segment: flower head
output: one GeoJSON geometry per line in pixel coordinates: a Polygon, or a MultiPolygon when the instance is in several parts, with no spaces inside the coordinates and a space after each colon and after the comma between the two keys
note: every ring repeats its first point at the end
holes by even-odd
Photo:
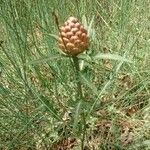
{"type": "Polygon", "coordinates": [[[67,21],[64,24],[64,25],[60,27],[59,40],[58,39],[59,48],[65,53],[70,55],[75,56],[81,53],[87,49],[88,47],[88,40],[87,31],[84,27],[78,20],[77,18],[73,17],[69,17],[67,21]]]}

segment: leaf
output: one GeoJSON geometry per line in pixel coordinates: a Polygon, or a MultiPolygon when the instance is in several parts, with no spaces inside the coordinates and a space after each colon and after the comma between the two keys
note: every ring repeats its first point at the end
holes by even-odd
{"type": "Polygon", "coordinates": [[[110,80],[106,82],[104,86],[101,90],[99,94],[98,93],[97,97],[93,103],[93,106],[92,104],[90,111],[89,109],[88,116],[89,116],[94,109],[94,108],[99,100],[101,96],[112,83],[112,80],[110,80]]]}
{"type": "Polygon", "coordinates": [[[9,90],[7,89],[0,83],[0,95],[4,95],[2,94],[6,95],[10,94],[9,90]]]}
{"type": "Polygon", "coordinates": [[[60,37],[54,34],[45,34],[55,39],[56,40],[60,39],[58,38],[60,37]]]}
{"type": "Polygon", "coordinates": [[[55,119],[60,120],[61,120],[60,116],[59,116],[58,112],[55,107],[54,102],[50,99],[42,95],[39,94],[41,93],[39,93],[32,88],[31,89],[33,93],[36,97],[42,104],[46,109],[46,110],[50,112],[50,113],[55,119]]]}
{"type": "Polygon", "coordinates": [[[80,73],[81,81],[89,87],[93,92],[93,93],[97,95],[98,93],[96,86],[90,82],[87,78],[84,77],[86,76],[84,76],[81,74],[80,73]]]}
{"type": "Polygon", "coordinates": [[[79,120],[81,119],[79,119],[80,117],[81,109],[82,101],[79,101],[75,110],[76,110],[75,113],[74,117],[73,130],[75,131],[76,128],[79,120]]]}
{"type": "Polygon", "coordinates": [[[95,31],[92,27],[94,20],[94,16],[92,17],[89,23],[88,22],[86,17],[85,16],[84,14],[82,17],[82,22],[84,26],[87,30],[88,32],[88,36],[92,38],[93,40],[95,37],[95,31]]]}
{"type": "Polygon", "coordinates": [[[82,22],[85,28],[87,28],[88,24],[87,26],[87,20],[84,14],[82,17],[82,22]]]}
{"type": "Polygon", "coordinates": [[[119,55],[114,54],[110,54],[106,53],[108,54],[99,53],[93,57],[95,60],[102,59],[108,59],[122,61],[131,63],[133,62],[129,60],[124,57],[123,57],[119,55]]]}
{"type": "Polygon", "coordinates": [[[40,99],[42,103],[43,105],[44,103],[44,105],[46,109],[46,110],[50,112],[52,116],[58,119],[60,119],[58,115],[58,113],[54,106],[53,102],[46,97],[42,95],[41,94],[40,99]]]}
{"type": "Polygon", "coordinates": [[[26,64],[30,64],[28,65],[33,64],[44,63],[48,61],[51,61],[57,59],[68,58],[66,57],[61,55],[57,55],[55,56],[50,56],[42,58],[35,60],[31,61],[28,63],[26,64]]]}
{"type": "Polygon", "coordinates": [[[88,62],[88,61],[92,61],[91,57],[89,55],[85,54],[82,54],[78,56],[78,58],[84,60],[88,62]]]}
{"type": "Polygon", "coordinates": [[[89,24],[88,29],[88,36],[94,37],[93,36],[95,37],[95,31],[92,27],[94,20],[94,16],[93,16],[89,24]]]}
{"type": "Polygon", "coordinates": [[[150,140],[145,140],[143,143],[143,144],[148,146],[149,148],[150,146],[150,140]]]}

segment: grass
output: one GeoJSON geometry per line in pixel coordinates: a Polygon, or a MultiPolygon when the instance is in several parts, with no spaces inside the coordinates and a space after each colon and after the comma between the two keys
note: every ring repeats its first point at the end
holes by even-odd
{"type": "Polygon", "coordinates": [[[58,0],[32,1],[28,0],[14,1],[0,1],[0,81],[0,149],[5,150],[10,149],[21,150],[30,150],[34,149],[39,150],[72,149],[107,150],[111,149],[116,150],[141,150],[139,149],[148,150],[150,147],[150,112],[150,55],[149,51],[150,43],[149,35],[150,27],[150,4],[148,0],[143,1],[139,0],[112,0],[108,1],[104,0],[83,1],[77,0],[71,1],[67,0],[63,1],[58,0]],[[61,25],[70,16],[75,16],[84,24],[90,28],[90,45],[85,54],[78,56],[80,68],[79,72],[76,72],[72,59],[61,54],[54,37],[59,33],[53,15],[53,11],[57,15],[61,25]],[[82,91],[82,97],[78,94],[82,91]]]}

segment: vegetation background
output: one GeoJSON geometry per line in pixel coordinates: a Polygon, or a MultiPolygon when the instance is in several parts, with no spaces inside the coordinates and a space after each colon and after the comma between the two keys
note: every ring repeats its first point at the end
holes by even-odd
{"type": "Polygon", "coordinates": [[[144,0],[54,0],[0,0],[0,149],[5,150],[9,149],[20,150],[66,150],[72,149],[77,150],[81,149],[90,150],[150,150],[150,0],[144,0]],[[83,55],[79,56],[80,62],[82,66],[79,77],[82,84],[83,96],[83,100],[77,99],[76,74],[71,58],[66,57],[60,53],[55,36],[58,32],[55,20],[52,14],[54,12],[58,17],[60,25],[70,16],[76,16],[90,31],[90,45],[88,50],[83,55]]]}

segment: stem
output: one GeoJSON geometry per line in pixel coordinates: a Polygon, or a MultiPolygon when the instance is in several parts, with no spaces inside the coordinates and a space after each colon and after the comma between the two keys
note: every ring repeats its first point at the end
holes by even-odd
{"type": "Polygon", "coordinates": [[[82,100],[83,97],[82,86],[81,82],[79,78],[80,69],[79,66],[79,61],[78,57],[74,56],[72,57],[73,59],[74,65],[76,73],[76,77],[77,89],[77,95],[79,100],[82,100]]]}
{"type": "MultiPolygon", "coordinates": [[[[82,86],[81,82],[79,78],[80,74],[79,61],[78,57],[74,56],[72,58],[73,60],[76,74],[76,78],[77,88],[77,96],[79,101],[81,101],[81,103],[80,108],[82,105],[83,97],[82,86]]],[[[86,122],[84,110],[83,111],[81,114],[82,121],[83,125],[83,133],[81,141],[81,150],[84,150],[84,143],[85,139],[86,127],[86,122]]]]}
{"type": "Polygon", "coordinates": [[[84,110],[82,114],[81,113],[82,119],[83,123],[82,121],[83,125],[83,133],[81,141],[81,150],[84,150],[84,144],[86,131],[86,122],[85,115],[84,110]]]}

